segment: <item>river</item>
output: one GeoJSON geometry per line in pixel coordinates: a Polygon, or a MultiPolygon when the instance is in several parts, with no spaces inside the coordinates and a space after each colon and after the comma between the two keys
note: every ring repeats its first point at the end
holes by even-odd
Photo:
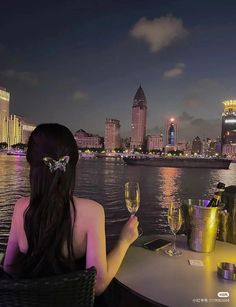
{"type": "MultiPolygon", "coordinates": [[[[187,198],[211,198],[218,182],[221,181],[227,185],[236,185],[236,163],[231,163],[229,170],[176,168],[138,166],[128,166],[123,164],[122,161],[105,159],[93,159],[89,160],[79,160],[77,167],[77,172],[75,192],[77,196],[89,198],[96,200],[104,206],[106,217],[106,229],[108,248],[113,244],[117,238],[122,225],[127,219],[129,215],[124,203],[123,193],[124,189],[124,183],[129,180],[134,180],[140,182],[141,198],[141,202],[139,210],[137,214],[139,218],[141,226],[145,234],[169,233],[169,228],[166,221],[167,207],[169,202],[173,200],[180,203],[187,198]]],[[[0,155],[0,250],[4,250],[7,240],[11,219],[12,212],[15,203],[18,198],[29,194],[29,183],[28,178],[29,168],[25,158],[23,157],[0,155]]]]}

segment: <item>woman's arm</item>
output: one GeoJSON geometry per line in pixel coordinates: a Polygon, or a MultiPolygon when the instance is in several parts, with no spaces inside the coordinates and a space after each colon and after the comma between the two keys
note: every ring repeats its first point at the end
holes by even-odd
{"type": "Polygon", "coordinates": [[[90,221],[90,226],[87,233],[86,267],[95,266],[97,270],[96,291],[96,295],[100,294],[104,291],[116,274],[120,266],[129,246],[138,236],[138,222],[137,217],[131,217],[122,229],[120,237],[116,245],[110,252],[107,256],[106,253],[105,225],[105,216],[103,207],[97,204],[93,217],[90,221]]]}
{"type": "Polygon", "coordinates": [[[14,272],[13,264],[15,263],[17,258],[19,254],[19,249],[17,233],[18,213],[18,207],[21,200],[21,199],[16,202],[16,203],[13,214],[12,219],[10,231],[8,240],[6,252],[5,254],[3,267],[4,271],[10,274],[13,274],[14,272]]]}

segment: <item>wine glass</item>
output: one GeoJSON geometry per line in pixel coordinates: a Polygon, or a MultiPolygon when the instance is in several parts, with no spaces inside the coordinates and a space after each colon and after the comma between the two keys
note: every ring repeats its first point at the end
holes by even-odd
{"type": "MultiPolygon", "coordinates": [[[[133,216],[134,216],[138,210],[139,209],[140,201],[140,190],[139,183],[137,182],[126,182],[125,185],[125,200],[126,206],[132,217],[133,216]]],[[[142,231],[141,227],[138,227],[139,236],[141,236],[143,233],[143,229],[142,231]]]]}
{"type": "Polygon", "coordinates": [[[174,238],[173,243],[171,249],[167,250],[166,253],[167,254],[170,256],[178,256],[182,254],[182,252],[181,251],[176,249],[176,235],[182,224],[182,220],[183,220],[181,207],[173,202],[171,202],[168,207],[168,216],[167,214],[168,223],[170,227],[172,234],[173,232],[174,238]]]}

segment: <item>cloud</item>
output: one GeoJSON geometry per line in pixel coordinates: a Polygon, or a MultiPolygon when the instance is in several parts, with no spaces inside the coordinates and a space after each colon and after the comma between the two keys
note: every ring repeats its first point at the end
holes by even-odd
{"type": "Polygon", "coordinates": [[[214,80],[210,79],[201,79],[194,83],[192,87],[190,88],[189,92],[185,98],[183,102],[183,106],[190,108],[197,108],[203,106],[207,106],[211,93],[220,93],[223,89],[221,84],[218,82],[214,80]]]}
{"type": "MultiPolygon", "coordinates": [[[[192,142],[193,139],[198,135],[201,139],[205,137],[215,138],[219,136],[221,132],[221,118],[212,118],[206,119],[198,117],[195,117],[191,114],[185,111],[177,117],[177,123],[178,139],[179,141],[184,140],[192,142]]],[[[159,125],[147,130],[147,134],[158,134],[162,132],[164,135],[164,142],[166,137],[166,125],[163,125],[163,122],[159,122],[164,126],[159,125]]]]}
{"type": "Polygon", "coordinates": [[[191,115],[187,112],[183,111],[182,114],[177,118],[181,121],[189,121],[194,119],[194,116],[191,115]]]}
{"type": "Polygon", "coordinates": [[[193,119],[190,124],[192,125],[190,126],[197,127],[202,126],[206,124],[207,122],[207,121],[201,118],[195,118],[197,119],[193,119]]]}
{"type": "Polygon", "coordinates": [[[147,135],[153,135],[160,134],[162,130],[159,126],[154,126],[153,128],[149,129],[147,129],[147,135]]]}
{"type": "Polygon", "coordinates": [[[221,119],[210,119],[196,118],[192,116],[186,112],[183,112],[181,116],[179,116],[179,126],[178,124],[179,130],[179,137],[180,139],[184,138],[184,139],[192,141],[196,136],[198,136],[202,139],[207,137],[214,138],[218,137],[220,135],[221,125],[221,119]]]}
{"type": "Polygon", "coordinates": [[[168,70],[163,73],[163,77],[166,78],[175,78],[183,74],[184,73],[185,65],[184,63],[177,63],[174,68],[168,70]]]}
{"type": "Polygon", "coordinates": [[[142,17],[133,27],[130,31],[130,33],[134,38],[142,40],[148,43],[151,52],[159,52],[160,50],[169,46],[175,42],[184,38],[188,35],[188,31],[184,28],[182,20],[169,15],[164,17],[156,18],[152,20],[148,20],[146,17],[142,17]]]}
{"type": "Polygon", "coordinates": [[[197,135],[202,138],[205,137],[215,138],[219,136],[220,135],[221,125],[221,119],[208,119],[208,120],[200,118],[195,118],[190,122],[189,129],[193,131],[196,137],[197,135]]]}
{"type": "Polygon", "coordinates": [[[1,74],[3,76],[10,79],[17,81],[22,82],[31,86],[35,86],[39,85],[39,81],[36,75],[30,72],[24,71],[17,71],[13,69],[7,69],[9,70],[2,71],[1,74]]]}
{"type": "Polygon", "coordinates": [[[73,101],[79,102],[84,101],[88,99],[88,95],[87,93],[80,90],[76,90],[73,94],[72,97],[73,101]]]}

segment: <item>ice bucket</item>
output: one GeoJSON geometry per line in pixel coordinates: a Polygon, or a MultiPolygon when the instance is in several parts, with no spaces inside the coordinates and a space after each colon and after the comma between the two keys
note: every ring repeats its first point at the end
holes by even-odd
{"type": "Polygon", "coordinates": [[[184,202],[182,207],[184,218],[185,228],[186,234],[187,232],[188,245],[190,249],[199,252],[210,252],[214,250],[217,233],[219,220],[218,213],[218,207],[206,207],[209,201],[210,200],[197,200],[189,199],[184,202]]]}

